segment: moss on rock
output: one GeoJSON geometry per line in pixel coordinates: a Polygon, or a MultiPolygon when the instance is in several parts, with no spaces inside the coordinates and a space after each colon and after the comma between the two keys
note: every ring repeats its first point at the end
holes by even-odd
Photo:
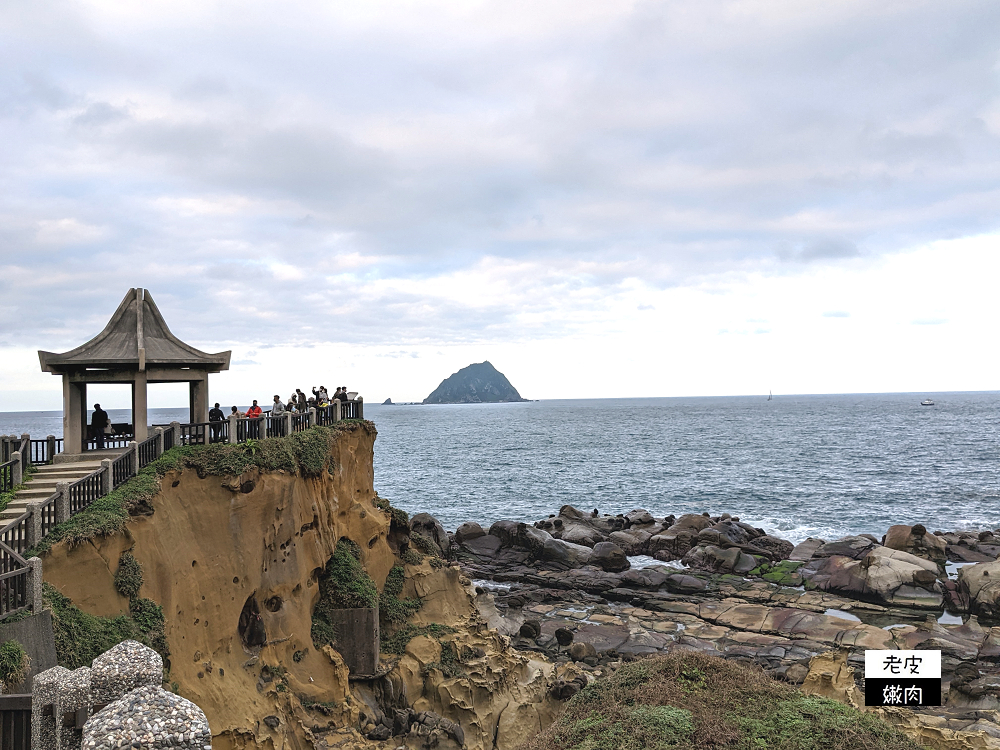
{"type": "Polygon", "coordinates": [[[113,618],[100,617],[84,612],[73,605],[72,601],[48,583],[43,583],[43,604],[51,611],[57,660],[60,665],[70,669],[91,665],[93,659],[124,640],[133,639],[151,647],[167,659],[169,652],[164,634],[164,619],[162,608],[150,599],[134,598],[130,604],[130,613],[113,618]]]}
{"type": "Polygon", "coordinates": [[[332,619],[332,610],[375,607],[379,600],[378,590],[374,582],[362,566],[360,558],[360,550],[354,542],[346,538],[338,541],[336,548],[319,579],[320,597],[313,611],[311,633],[314,644],[317,648],[336,642],[337,634],[332,619]]]}

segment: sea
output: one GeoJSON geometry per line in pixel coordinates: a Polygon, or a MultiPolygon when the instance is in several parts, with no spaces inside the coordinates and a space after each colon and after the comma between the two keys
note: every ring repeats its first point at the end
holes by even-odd
{"type": "MultiPolygon", "coordinates": [[[[1000,529],[1000,392],[975,393],[822,395],[679,398],[550,400],[508,404],[420,405],[365,405],[365,416],[376,423],[375,482],[378,493],[409,513],[429,512],[451,530],[467,520],[487,526],[498,519],[532,522],[558,512],[563,504],[614,515],[643,507],[656,516],[725,512],[795,543],[810,536],[831,539],[858,533],[884,534],[892,523],[922,523],[931,530],[1000,529]],[[919,405],[928,396],[935,406],[919,405]]],[[[0,434],[62,435],[61,412],[0,413],[0,434]]],[[[187,409],[151,409],[151,424],[186,420],[187,409]]],[[[129,411],[110,410],[111,421],[129,421],[129,411]]]]}

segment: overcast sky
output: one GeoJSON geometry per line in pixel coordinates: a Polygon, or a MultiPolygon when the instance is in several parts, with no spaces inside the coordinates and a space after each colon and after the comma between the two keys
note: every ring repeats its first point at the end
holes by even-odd
{"type": "Polygon", "coordinates": [[[419,400],[459,367],[489,358],[529,398],[999,389],[995,327],[1000,257],[1000,3],[867,1],[505,2],[64,2],[0,0],[0,410],[59,408],[60,383],[39,371],[36,350],[64,351],[98,334],[130,286],[148,287],[175,334],[209,352],[232,348],[234,367],[213,380],[213,396],[239,403],[318,384],[347,384],[371,399],[419,400]]]}

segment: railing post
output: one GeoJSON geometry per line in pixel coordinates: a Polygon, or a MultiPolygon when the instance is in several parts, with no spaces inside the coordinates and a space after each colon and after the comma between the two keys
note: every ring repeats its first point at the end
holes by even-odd
{"type": "Polygon", "coordinates": [[[292,434],[292,428],[293,430],[292,421],[293,417],[291,412],[285,412],[284,415],[285,435],[287,436],[292,434]]]}
{"type": "Polygon", "coordinates": [[[170,422],[170,428],[173,432],[173,445],[177,446],[181,444],[181,436],[180,423],[176,421],[170,422]]]}
{"type": "Polygon", "coordinates": [[[231,415],[228,417],[229,427],[229,444],[235,444],[238,442],[238,417],[231,415]]]}
{"type": "Polygon", "coordinates": [[[134,440],[129,442],[127,450],[132,452],[133,454],[132,466],[133,468],[131,476],[136,476],[138,473],[138,465],[139,461],[138,450],[138,442],[134,440]]]}
{"type": "Polygon", "coordinates": [[[164,431],[162,427],[156,427],[154,430],[154,435],[156,439],[156,456],[158,457],[162,455],[164,451],[164,439],[163,435],[164,431]]]}
{"type": "Polygon", "coordinates": [[[308,410],[308,421],[309,427],[314,427],[317,423],[317,409],[314,407],[310,407],[308,410]]]}
{"type": "Polygon", "coordinates": [[[112,459],[103,459],[101,462],[101,469],[104,473],[102,479],[102,496],[109,494],[112,490],[113,481],[112,468],[112,459]]]}
{"type": "Polygon", "coordinates": [[[34,548],[41,540],[41,524],[42,520],[40,510],[41,503],[29,503],[26,509],[29,514],[26,525],[26,538],[25,543],[29,549],[34,548]]]}
{"type": "Polygon", "coordinates": [[[29,583],[33,614],[38,614],[43,610],[42,595],[42,584],[43,580],[42,561],[39,557],[32,557],[27,560],[29,567],[29,583]]]}
{"type": "Polygon", "coordinates": [[[23,482],[23,471],[21,461],[21,456],[17,451],[13,452],[11,457],[14,462],[12,468],[12,482],[15,487],[23,482]]]}
{"type": "Polygon", "coordinates": [[[48,435],[46,439],[47,455],[47,463],[52,463],[56,454],[56,439],[54,435],[48,435]]]}
{"type": "Polygon", "coordinates": [[[364,404],[363,397],[359,396],[356,398],[357,406],[358,419],[364,419],[363,412],[363,406],[364,404]]]}
{"type": "Polygon", "coordinates": [[[69,483],[65,482],[56,483],[57,498],[55,502],[56,516],[56,524],[66,522],[70,517],[69,488],[69,483]]]}
{"type": "Polygon", "coordinates": [[[24,432],[21,437],[23,453],[22,454],[22,462],[25,469],[31,464],[31,455],[30,434],[24,432]]]}
{"type": "Polygon", "coordinates": [[[334,399],[333,404],[333,419],[336,423],[341,420],[341,405],[342,403],[340,399],[334,399]]]}

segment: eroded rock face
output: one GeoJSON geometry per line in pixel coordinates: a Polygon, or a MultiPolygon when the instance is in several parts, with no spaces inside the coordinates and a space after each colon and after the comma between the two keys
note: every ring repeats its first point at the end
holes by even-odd
{"type": "Polygon", "coordinates": [[[213,728],[215,749],[268,743],[277,748],[308,748],[306,728],[316,724],[315,711],[304,708],[306,702],[335,706],[323,720],[346,726],[357,722],[359,707],[349,696],[348,672],[336,650],[316,650],[310,638],[312,608],[320,595],[315,573],[323,569],[341,536],[357,542],[367,571],[380,587],[395,560],[386,540],[390,517],[374,505],[372,453],[375,434],[362,423],[342,433],[333,450],[334,473],[314,478],[253,472],[254,490],[244,495],[222,476],[199,477],[195,470],[174,471],[164,478],[151,515],[133,519],[122,534],[92,540],[71,550],[64,544],[56,545],[44,560],[45,579],[86,611],[107,617],[128,611],[128,602],[114,590],[114,572],[122,551],[130,549],[143,568],[142,595],[162,605],[170,654],[170,673],[183,695],[201,707],[213,728]],[[246,652],[238,628],[244,604],[253,597],[262,604],[259,612],[267,637],[267,644],[246,652]],[[278,716],[282,726],[273,730],[263,722],[266,716],[278,716]]]}
{"type": "Polygon", "coordinates": [[[996,618],[1000,616],[1000,561],[995,561],[964,566],[959,570],[958,577],[959,588],[968,595],[972,610],[980,615],[996,618]]]}
{"type": "Polygon", "coordinates": [[[915,556],[923,558],[935,563],[942,571],[947,560],[947,542],[942,538],[928,533],[923,525],[918,524],[913,526],[903,525],[894,525],[889,528],[883,542],[885,547],[906,552],[915,556]]]}
{"type": "MultiPolygon", "coordinates": [[[[906,553],[875,545],[870,547],[864,557],[857,559],[843,555],[815,558],[800,569],[802,576],[821,589],[868,601],[918,608],[937,609],[944,605],[944,589],[938,578],[937,566],[932,562],[906,553]]],[[[854,549],[851,542],[836,548],[854,549]]]]}

